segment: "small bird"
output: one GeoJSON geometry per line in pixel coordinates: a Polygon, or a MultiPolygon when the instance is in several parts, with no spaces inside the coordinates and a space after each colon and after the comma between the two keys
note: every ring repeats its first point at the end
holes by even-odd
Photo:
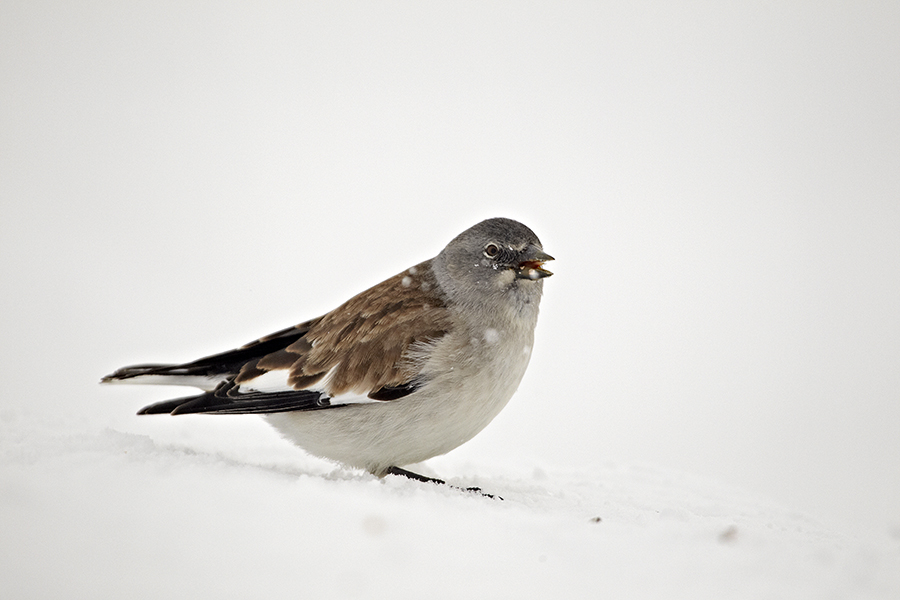
{"type": "Polygon", "coordinates": [[[436,257],[416,265],[359,294],[327,314],[258,339],[238,348],[183,364],[148,364],[125,367],[103,378],[102,382],[196,386],[204,393],[155,403],[140,410],[137,414],[261,414],[282,435],[311,454],[367,471],[379,477],[391,474],[438,483],[444,481],[423,476],[401,468],[448,452],[474,437],[498,414],[515,392],[530,361],[544,278],[552,274],[542,265],[551,259],[532,230],[512,219],[496,218],[482,221],[457,236],[436,257]]]}

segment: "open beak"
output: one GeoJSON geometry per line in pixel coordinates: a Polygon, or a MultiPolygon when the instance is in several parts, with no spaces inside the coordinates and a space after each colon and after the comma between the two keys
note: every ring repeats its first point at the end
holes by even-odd
{"type": "Polygon", "coordinates": [[[521,261],[515,268],[516,276],[518,278],[533,280],[537,280],[552,275],[553,273],[543,268],[543,264],[548,261],[554,260],[553,257],[534,246],[532,246],[525,254],[525,260],[521,261]]]}

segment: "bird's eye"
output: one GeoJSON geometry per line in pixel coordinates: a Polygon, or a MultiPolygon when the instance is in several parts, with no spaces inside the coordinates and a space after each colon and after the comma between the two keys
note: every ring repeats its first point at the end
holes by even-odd
{"type": "Polygon", "coordinates": [[[486,245],[483,252],[486,257],[490,258],[494,258],[500,253],[500,249],[497,245],[493,243],[488,243],[490,244],[486,245]]]}

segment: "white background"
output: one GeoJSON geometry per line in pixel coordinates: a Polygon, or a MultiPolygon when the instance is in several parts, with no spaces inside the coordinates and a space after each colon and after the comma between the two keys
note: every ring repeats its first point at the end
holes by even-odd
{"type": "Polygon", "coordinates": [[[148,433],[157,439],[227,423],[132,416],[145,403],[171,397],[170,390],[97,387],[100,376],[128,363],[191,360],[324,313],[352,295],[439,251],[453,236],[485,217],[508,216],[530,225],[553,256],[531,366],[514,400],[487,430],[453,454],[467,465],[560,465],[576,469],[619,463],[655,465],[732,484],[818,518],[889,532],[900,527],[900,71],[900,6],[896,2],[688,3],[509,2],[80,3],[3,0],[0,7],[0,354],[3,366],[0,419],[9,427],[35,419],[57,433],[74,428],[148,433]]]}

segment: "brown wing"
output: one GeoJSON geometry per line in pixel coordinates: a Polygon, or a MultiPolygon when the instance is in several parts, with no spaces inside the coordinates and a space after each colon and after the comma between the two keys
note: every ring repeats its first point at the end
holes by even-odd
{"type": "Polygon", "coordinates": [[[451,324],[445,302],[430,268],[429,260],[360,294],[324,316],[277,332],[233,350],[202,358],[190,363],[170,365],[137,365],[121,369],[106,377],[103,381],[131,381],[192,386],[207,390],[204,394],[159,402],[143,408],[138,414],[172,413],[179,414],[203,412],[224,414],[261,413],[335,408],[346,405],[342,395],[367,396],[370,401],[389,401],[401,398],[415,391],[423,382],[417,378],[419,366],[406,355],[412,346],[437,340],[450,330],[451,324]],[[254,379],[272,371],[285,371],[264,385],[254,379]]]}
{"type": "MultiPolygon", "coordinates": [[[[448,332],[451,326],[444,300],[431,270],[430,261],[426,261],[377,285],[358,295],[324,316],[297,326],[299,330],[306,330],[304,335],[289,345],[245,364],[235,380],[235,384],[242,384],[272,370],[289,369],[288,384],[296,390],[305,389],[328,377],[324,384],[325,392],[333,397],[346,393],[355,393],[388,399],[392,396],[392,390],[402,390],[416,378],[417,368],[414,362],[406,359],[407,352],[413,344],[434,341],[448,332]]],[[[247,346],[267,342],[265,338],[247,346]]],[[[403,393],[393,392],[399,398],[403,393]]]]}

